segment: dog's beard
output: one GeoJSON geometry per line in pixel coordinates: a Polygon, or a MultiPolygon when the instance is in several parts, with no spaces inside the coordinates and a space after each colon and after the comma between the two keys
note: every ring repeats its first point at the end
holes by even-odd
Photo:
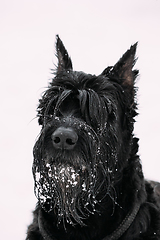
{"type": "Polygon", "coordinates": [[[50,163],[44,159],[43,162],[43,167],[39,168],[38,164],[33,164],[33,172],[35,183],[35,193],[43,209],[47,212],[54,213],[57,219],[57,225],[63,224],[65,228],[66,223],[73,225],[78,224],[85,227],[85,221],[90,215],[97,214],[101,214],[101,212],[99,211],[102,200],[108,195],[114,201],[114,197],[111,192],[113,191],[110,177],[115,175],[110,173],[110,169],[101,162],[97,155],[94,155],[94,164],[88,163],[87,165],[84,159],[79,158],[78,162],[81,164],[74,166],[69,163],[54,164],[50,163]]]}
{"type": "Polygon", "coordinates": [[[94,214],[96,211],[96,206],[97,202],[96,197],[97,192],[95,191],[96,179],[96,172],[89,167],[82,164],[79,168],[66,164],[52,165],[46,162],[44,170],[39,172],[38,168],[34,168],[35,176],[35,184],[36,194],[43,208],[48,212],[54,210],[57,216],[57,222],[59,225],[62,221],[73,225],[77,223],[83,226],[84,224],[83,219],[87,219],[90,214],[94,214]]]}

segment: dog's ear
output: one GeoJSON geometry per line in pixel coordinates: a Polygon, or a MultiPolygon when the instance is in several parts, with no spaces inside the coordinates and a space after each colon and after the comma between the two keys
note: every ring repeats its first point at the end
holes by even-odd
{"type": "Polygon", "coordinates": [[[134,81],[138,73],[138,70],[134,70],[133,72],[132,68],[133,68],[135,64],[137,59],[135,57],[137,45],[137,43],[134,44],[134,45],[130,47],[130,49],[125,52],[125,53],[120,59],[114,66],[115,67],[108,67],[108,68],[104,70],[102,74],[106,74],[107,75],[112,79],[116,79],[121,81],[122,85],[126,86],[131,87],[134,85],[134,81]]]}
{"type": "Polygon", "coordinates": [[[59,35],[56,35],[56,55],[58,59],[58,60],[57,72],[59,72],[63,70],[71,70],[72,68],[72,62],[69,56],[67,51],[64,46],[63,43],[59,37],[59,35]]]}
{"type": "Polygon", "coordinates": [[[137,44],[136,42],[134,45],[130,47],[130,48],[114,66],[113,69],[113,73],[117,74],[119,79],[123,79],[123,85],[133,86],[135,78],[135,74],[136,75],[139,73],[131,70],[134,66],[136,62],[135,56],[136,52],[137,44]]]}

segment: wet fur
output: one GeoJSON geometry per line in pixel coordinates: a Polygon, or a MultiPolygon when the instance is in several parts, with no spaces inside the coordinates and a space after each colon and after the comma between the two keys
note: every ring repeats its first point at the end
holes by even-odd
{"type": "Polygon", "coordinates": [[[135,219],[130,227],[123,235],[120,239],[126,240],[137,239],[153,239],[157,240],[160,239],[160,212],[158,195],[154,190],[154,186],[144,180],[142,169],[138,153],[138,139],[134,137],[133,132],[137,106],[135,98],[136,94],[135,81],[138,71],[132,69],[136,61],[135,56],[136,48],[137,44],[132,46],[113,67],[107,67],[99,76],[73,71],[72,62],[60,38],[57,36],[56,46],[58,61],[58,65],[53,80],[39,102],[38,111],[39,124],[43,126],[39,137],[34,147],[34,153],[33,174],[35,182],[35,192],[38,199],[38,203],[34,215],[33,223],[29,226],[26,240],[59,240],[63,239],[70,240],[102,240],[116,229],[131,210],[136,203],[140,204],[140,209],[135,219]],[[68,128],[72,128],[78,136],[78,140],[73,150],[65,150],[61,151],[54,148],[52,144],[51,137],[52,133],[61,127],[68,128]]]}

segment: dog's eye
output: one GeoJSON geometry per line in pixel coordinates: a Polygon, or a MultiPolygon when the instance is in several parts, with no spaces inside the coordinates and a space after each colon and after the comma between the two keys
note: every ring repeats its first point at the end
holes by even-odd
{"type": "Polygon", "coordinates": [[[60,94],[58,101],[58,105],[57,103],[54,110],[54,114],[57,116],[59,116],[74,115],[79,109],[79,101],[76,96],[78,96],[70,90],[66,90],[64,91],[63,91],[61,95],[60,94]]]}
{"type": "Polygon", "coordinates": [[[46,115],[44,115],[45,121],[48,120],[48,121],[52,119],[54,115],[54,112],[55,106],[51,106],[48,112],[44,114],[46,115]]]}
{"type": "Polygon", "coordinates": [[[62,115],[63,116],[67,115],[71,115],[76,116],[79,112],[80,111],[79,102],[77,98],[71,96],[69,97],[63,101],[59,108],[59,110],[62,115]]]}

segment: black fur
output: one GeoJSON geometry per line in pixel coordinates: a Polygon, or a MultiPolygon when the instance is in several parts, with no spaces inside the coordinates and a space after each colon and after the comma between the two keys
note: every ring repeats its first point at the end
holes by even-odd
{"type": "Polygon", "coordinates": [[[58,61],[58,65],[53,80],[39,102],[38,111],[39,124],[43,126],[38,139],[34,147],[34,153],[33,174],[35,182],[35,193],[38,199],[38,203],[34,213],[34,218],[33,223],[29,226],[26,240],[104,240],[118,228],[126,217],[136,206],[140,206],[131,224],[121,235],[111,239],[131,240],[134,239],[152,239],[156,240],[160,239],[160,204],[158,183],[144,181],[140,160],[137,154],[138,150],[138,139],[134,137],[133,133],[134,123],[134,118],[137,114],[135,97],[136,95],[135,80],[138,74],[138,70],[131,70],[136,62],[135,55],[137,43],[132,46],[113,67],[106,68],[99,76],[73,71],[72,62],[59,36],[57,36],[56,47],[58,61]]]}

